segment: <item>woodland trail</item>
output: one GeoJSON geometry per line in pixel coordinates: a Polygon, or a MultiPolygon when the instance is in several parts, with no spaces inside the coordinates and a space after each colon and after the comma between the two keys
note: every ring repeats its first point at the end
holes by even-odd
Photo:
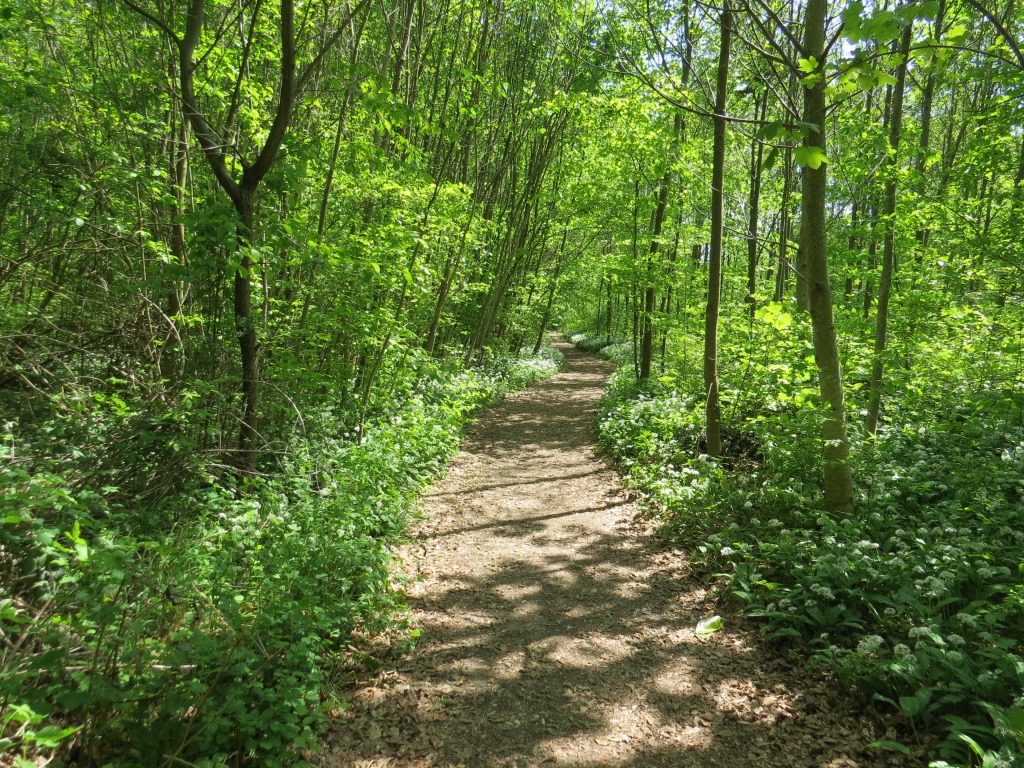
{"type": "Polygon", "coordinates": [[[663,550],[635,520],[635,512],[610,467],[594,455],[595,408],[612,367],[561,342],[567,370],[484,413],[472,427],[448,476],[420,500],[425,516],[402,553],[414,621],[422,632],[417,648],[384,670],[361,675],[350,707],[334,711],[319,766],[674,766],[788,766],[840,768],[902,764],[889,754],[865,753],[860,745],[882,736],[867,722],[833,710],[790,663],[730,623],[710,638],[695,637],[695,624],[716,612],[702,588],[685,576],[681,553],[663,550]]]}

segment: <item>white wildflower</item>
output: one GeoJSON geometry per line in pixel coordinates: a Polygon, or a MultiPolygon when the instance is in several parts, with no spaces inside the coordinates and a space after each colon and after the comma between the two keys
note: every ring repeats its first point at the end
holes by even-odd
{"type": "Polygon", "coordinates": [[[862,655],[870,655],[878,651],[884,642],[883,638],[877,635],[872,635],[864,638],[858,643],[857,652],[862,655]]]}

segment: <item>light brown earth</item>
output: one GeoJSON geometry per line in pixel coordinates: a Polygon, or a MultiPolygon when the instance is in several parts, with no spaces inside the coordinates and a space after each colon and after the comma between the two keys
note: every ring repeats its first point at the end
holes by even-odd
{"type": "Polygon", "coordinates": [[[351,706],[334,710],[320,766],[501,766],[713,767],[786,766],[841,768],[902,764],[892,754],[863,749],[865,743],[884,737],[870,721],[842,711],[834,699],[800,676],[799,668],[730,619],[723,630],[705,639],[694,635],[697,622],[717,612],[701,585],[687,576],[682,554],[661,548],[642,524],[611,468],[594,454],[595,408],[612,366],[559,342],[566,359],[566,372],[511,397],[474,423],[447,477],[422,498],[423,520],[402,553],[414,623],[422,633],[416,649],[382,671],[363,673],[354,686],[351,706]]]}

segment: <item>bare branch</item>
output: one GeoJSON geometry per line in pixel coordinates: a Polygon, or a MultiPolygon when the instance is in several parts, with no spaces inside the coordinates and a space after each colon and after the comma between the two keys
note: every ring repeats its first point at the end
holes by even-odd
{"type": "Polygon", "coordinates": [[[174,42],[176,46],[180,46],[180,40],[172,29],[161,19],[140,6],[132,0],[122,0],[123,3],[130,9],[155,25],[174,42]]]}

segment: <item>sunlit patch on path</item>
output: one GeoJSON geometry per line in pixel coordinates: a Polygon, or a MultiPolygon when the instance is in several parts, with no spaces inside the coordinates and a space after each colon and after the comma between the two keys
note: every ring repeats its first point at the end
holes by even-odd
{"type": "Polygon", "coordinates": [[[391,669],[362,680],[351,707],[335,711],[321,764],[340,766],[717,766],[811,766],[832,768],[887,765],[888,756],[864,753],[859,746],[876,738],[862,721],[821,709],[822,696],[808,693],[790,665],[729,627],[709,638],[697,638],[693,627],[712,612],[702,588],[682,577],[678,555],[664,552],[633,524],[635,512],[608,466],[594,455],[595,409],[611,367],[562,343],[567,371],[492,408],[473,426],[449,475],[421,500],[427,519],[418,525],[403,555],[415,621],[422,633],[417,649],[391,669]]]}

